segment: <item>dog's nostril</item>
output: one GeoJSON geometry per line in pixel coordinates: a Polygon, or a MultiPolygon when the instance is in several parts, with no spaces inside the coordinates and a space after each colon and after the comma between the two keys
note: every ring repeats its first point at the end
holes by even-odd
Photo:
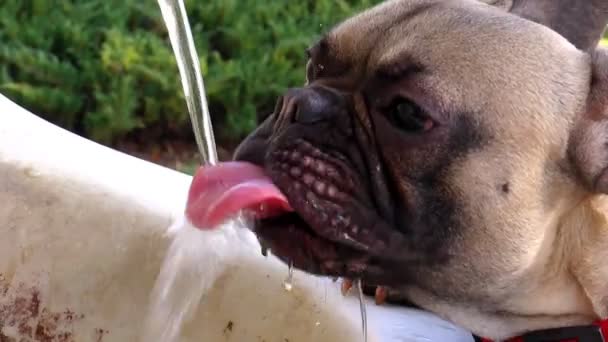
{"type": "Polygon", "coordinates": [[[299,94],[296,104],[294,120],[299,123],[306,124],[313,124],[330,118],[336,111],[337,100],[336,95],[327,90],[309,89],[305,89],[299,94]]]}
{"type": "Polygon", "coordinates": [[[275,106],[276,119],[275,126],[276,129],[284,128],[291,123],[312,124],[327,120],[338,113],[344,113],[344,109],[346,102],[343,96],[336,91],[323,87],[307,87],[303,88],[295,88],[291,89],[283,96],[279,98],[275,106]]]}

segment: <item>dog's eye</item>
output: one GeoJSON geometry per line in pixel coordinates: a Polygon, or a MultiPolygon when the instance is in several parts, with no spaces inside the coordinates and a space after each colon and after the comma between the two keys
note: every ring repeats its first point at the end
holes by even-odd
{"type": "Polygon", "coordinates": [[[414,133],[430,131],[435,125],[435,123],[424,110],[411,101],[404,99],[399,99],[392,104],[388,109],[387,114],[388,119],[396,126],[405,131],[414,133]]]}

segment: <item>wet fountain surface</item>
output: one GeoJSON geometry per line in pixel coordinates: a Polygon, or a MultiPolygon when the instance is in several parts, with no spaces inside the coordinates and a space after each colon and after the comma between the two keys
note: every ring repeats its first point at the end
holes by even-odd
{"type": "MultiPolygon", "coordinates": [[[[233,219],[212,230],[201,230],[194,227],[183,218],[172,225],[167,232],[172,238],[150,297],[150,303],[144,323],[140,341],[178,342],[187,339],[188,331],[194,325],[205,324],[194,320],[201,317],[199,310],[202,305],[208,307],[210,302],[215,301],[213,288],[224,286],[230,281],[226,276],[232,268],[239,267],[239,263],[252,256],[259,247],[253,235],[247,228],[248,222],[244,218],[233,219]],[[242,254],[234,250],[235,245],[242,249],[242,254]]],[[[326,297],[311,306],[308,313],[301,311],[306,310],[304,302],[315,299],[309,298],[311,287],[322,288],[325,293],[338,288],[329,289],[330,280],[320,278],[301,287],[296,278],[294,269],[285,265],[286,279],[275,287],[276,294],[266,299],[271,301],[282,296],[291,296],[294,303],[301,303],[295,307],[285,307],[285,311],[265,312],[261,311],[258,318],[260,323],[267,324],[266,320],[270,317],[285,316],[284,327],[273,326],[274,331],[269,331],[267,336],[258,336],[265,341],[316,341],[326,335],[327,325],[339,318],[328,316],[332,309],[322,307],[326,305],[341,305],[334,299],[329,301],[326,297]],[[294,334],[289,327],[295,324],[286,320],[290,315],[294,318],[300,316],[302,328],[309,330],[307,334],[294,334]],[[281,329],[285,337],[279,337],[281,329]]],[[[232,332],[239,321],[235,317],[227,320],[224,333],[232,332]]],[[[363,333],[367,333],[366,320],[363,319],[363,333]]],[[[272,255],[264,257],[259,253],[259,258],[272,258],[272,255]]],[[[360,341],[368,340],[365,334],[360,341]]]]}
{"type": "MultiPolygon", "coordinates": [[[[199,327],[206,323],[196,320],[207,315],[214,315],[212,308],[218,300],[226,302],[226,298],[216,298],[218,288],[233,286],[240,280],[229,276],[232,270],[239,267],[249,267],[242,262],[255,256],[264,259],[273,258],[271,254],[264,256],[259,253],[260,247],[252,233],[247,229],[248,221],[242,218],[230,220],[212,230],[200,230],[188,223],[184,217],[169,228],[168,233],[172,238],[153,289],[150,294],[150,302],[143,327],[140,341],[152,341],[175,342],[189,340],[193,325],[199,327]]],[[[260,326],[266,326],[265,334],[259,334],[264,328],[257,329],[258,335],[249,337],[262,341],[303,341],[329,341],[333,339],[332,335],[341,335],[345,333],[331,327],[341,319],[330,306],[339,305],[335,296],[331,299],[327,299],[327,291],[338,290],[335,286],[331,290],[329,280],[319,279],[298,282],[294,268],[283,265],[288,277],[283,282],[279,282],[271,289],[266,289],[266,293],[271,293],[265,300],[283,302],[277,305],[273,304],[268,307],[282,307],[282,309],[265,311],[263,307],[259,307],[257,317],[249,319],[249,325],[259,322],[260,326]],[[325,298],[315,300],[311,295],[313,291],[325,294],[325,298]],[[287,295],[291,304],[285,305],[287,295]]],[[[227,323],[222,333],[226,336],[234,334],[238,328],[244,335],[241,319],[242,313],[225,319],[227,323]]],[[[232,297],[229,301],[234,305],[247,305],[232,297]]],[[[342,317],[343,323],[348,323],[347,317],[342,317]]]]}

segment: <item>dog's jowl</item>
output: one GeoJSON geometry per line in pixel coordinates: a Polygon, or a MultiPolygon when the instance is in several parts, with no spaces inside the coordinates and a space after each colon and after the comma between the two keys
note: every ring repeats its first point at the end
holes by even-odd
{"type": "Polygon", "coordinates": [[[239,146],[234,159],[261,165],[295,210],[257,222],[254,230],[260,240],[279,257],[312,274],[362,279],[368,285],[385,287],[398,296],[488,338],[501,339],[536,330],[584,324],[608,317],[608,199],[603,195],[608,192],[608,53],[597,46],[608,18],[608,1],[544,0],[485,1],[461,0],[389,0],[337,25],[308,49],[309,58],[303,87],[290,89],[278,100],[275,111],[239,146]]]}

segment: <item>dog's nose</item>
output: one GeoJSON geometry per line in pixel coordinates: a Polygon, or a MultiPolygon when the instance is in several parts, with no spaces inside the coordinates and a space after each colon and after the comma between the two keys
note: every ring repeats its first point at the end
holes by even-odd
{"type": "Polygon", "coordinates": [[[295,115],[295,121],[304,124],[311,124],[328,119],[331,115],[335,113],[337,109],[336,107],[338,100],[336,94],[324,88],[308,88],[303,91],[297,102],[297,107],[295,115]]]}
{"type": "Polygon", "coordinates": [[[327,120],[342,111],[344,107],[344,100],[342,95],[335,91],[324,87],[306,87],[292,89],[286,93],[279,105],[281,107],[280,112],[281,121],[286,122],[295,122],[303,124],[312,124],[327,120]]]}

